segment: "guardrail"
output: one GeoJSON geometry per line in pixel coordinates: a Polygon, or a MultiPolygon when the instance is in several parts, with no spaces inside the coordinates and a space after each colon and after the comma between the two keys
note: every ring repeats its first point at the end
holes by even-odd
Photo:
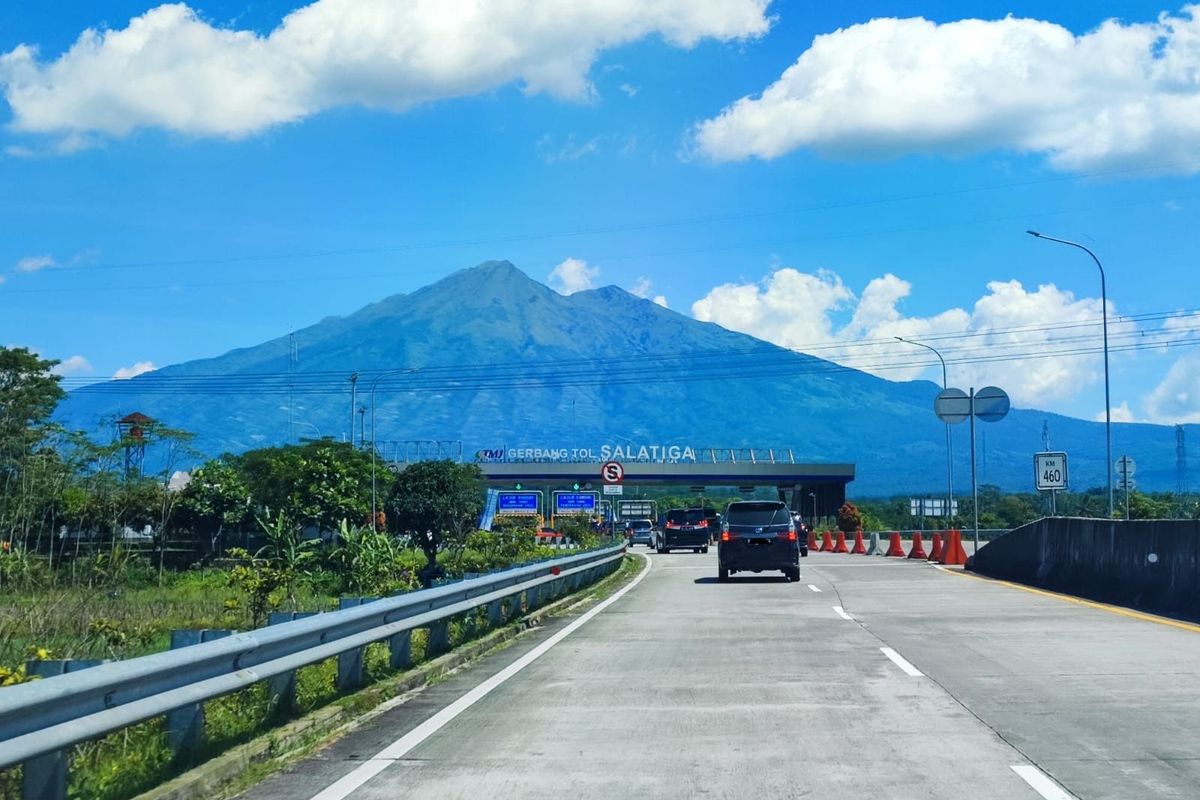
{"type": "Polygon", "coordinates": [[[566,585],[573,591],[615,570],[626,549],[624,544],[514,568],[424,590],[379,599],[337,611],[327,612],[156,654],[100,664],[84,670],[0,689],[0,769],[23,763],[24,797],[65,798],[67,748],[143,721],[188,708],[199,708],[198,704],[316,663],[425,627],[431,628],[431,643],[436,629],[454,616],[488,605],[490,621],[500,620],[501,602],[525,592],[529,608],[539,606],[544,586],[554,594],[566,585]]]}

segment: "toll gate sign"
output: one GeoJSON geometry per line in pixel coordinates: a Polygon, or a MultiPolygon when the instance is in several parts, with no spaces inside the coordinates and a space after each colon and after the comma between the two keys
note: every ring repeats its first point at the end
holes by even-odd
{"type": "Polygon", "coordinates": [[[555,514],[585,514],[594,515],[597,508],[597,492],[556,492],[554,496],[555,500],[555,514]]]}
{"type": "Polygon", "coordinates": [[[539,501],[539,492],[499,492],[497,499],[497,512],[501,514],[537,514],[539,501]]]}

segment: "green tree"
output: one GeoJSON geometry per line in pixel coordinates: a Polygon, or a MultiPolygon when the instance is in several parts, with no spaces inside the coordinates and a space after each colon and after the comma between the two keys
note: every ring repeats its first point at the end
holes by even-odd
{"type": "Polygon", "coordinates": [[[32,529],[47,527],[43,517],[53,506],[62,475],[53,448],[47,446],[50,439],[62,431],[49,420],[55,408],[64,395],[57,376],[51,371],[60,362],[50,359],[42,359],[26,348],[0,347],[0,539],[19,537],[28,543],[32,529]]]}
{"type": "Polygon", "coordinates": [[[235,459],[223,456],[206,463],[192,472],[190,481],[181,493],[179,500],[181,520],[198,534],[208,539],[211,547],[216,548],[225,530],[241,528],[250,518],[253,507],[250,489],[235,459]]]}
{"type": "Polygon", "coordinates": [[[371,457],[348,443],[319,440],[301,444],[250,451],[236,458],[234,462],[243,477],[255,502],[265,514],[282,512],[305,525],[314,525],[322,530],[333,531],[342,519],[367,522],[371,506],[371,457]]]}
{"type": "Polygon", "coordinates": [[[437,555],[440,550],[462,545],[468,533],[474,530],[484,503],[482,473],[476,464],[461,464],[445,460],[421,462],[409,466],[396,477],[388,507],[394,529],[405,534],[425,553],[428,565],[422,576],[423,583],[428,586],[437,572],[437,555]]]}

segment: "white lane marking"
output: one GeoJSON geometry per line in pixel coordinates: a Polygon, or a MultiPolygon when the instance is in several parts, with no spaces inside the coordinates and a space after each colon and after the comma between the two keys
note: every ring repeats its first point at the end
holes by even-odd
{"type": "Polygon", "coordinates": [[[1036,767],[1029,765],[1015,765],[1010,768],[1019,776],[1045,800],[1073,800],[1070,795],[1036,767]]]}
{"type": "Polygon", "coordinates": [[[842,606],[834,606],[833,609],[837,615],[843,619],[848,620],[853,620],[852,616],[846,612],[842,606]]]}
{"type": "Polygon", "coordinates": [[[897,653],[895,650],[889,647],[881,647],[880,649],[886,657],[896,664],[901,670],[911,677],[922,677],[924,674],[908,661],[897,653]]]}
{"type": "Polygon", "coordinates": [[[819,593],[823,590],[814,585],[809,584],[808,587],[812,592],[819,593]]]}
{"type": "Polygon", "coordinates": [[[314,796],[311,800],[342,800],[397,760],[403,757],[481,699],[533,662],[636,586],[651,570],[651,559],[647,558],[645,567],[635,579],[610,597],[600,603],[513,663],[474,688],[344,776],[314,796]]]}

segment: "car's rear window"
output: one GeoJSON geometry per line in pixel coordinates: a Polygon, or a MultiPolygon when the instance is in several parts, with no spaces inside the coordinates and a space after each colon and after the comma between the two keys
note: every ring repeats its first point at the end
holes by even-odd
{"type": "Polygon", "coordinates": [[[630,523],[630,527],[635,530],[648,530],[652,528],[652,523],[648,520],[635,520],[630,523]]]}
{"type": "Polygon", "coordinates": [[[669,511],[667,519],[670,523],[678,525],[687,524],[695,524],[706,521],[703,511],[698,509],[694,510],[686,510],[678,509],[669,511]]]}
{"type": "Polygon", "coordinates": [[[726,513],[726,522],[730,525],[751,525],[756,526],[779,525],[787,525],[792,519],[787,507],[779,503],[743,503],[730,505],[726,513]]]}

